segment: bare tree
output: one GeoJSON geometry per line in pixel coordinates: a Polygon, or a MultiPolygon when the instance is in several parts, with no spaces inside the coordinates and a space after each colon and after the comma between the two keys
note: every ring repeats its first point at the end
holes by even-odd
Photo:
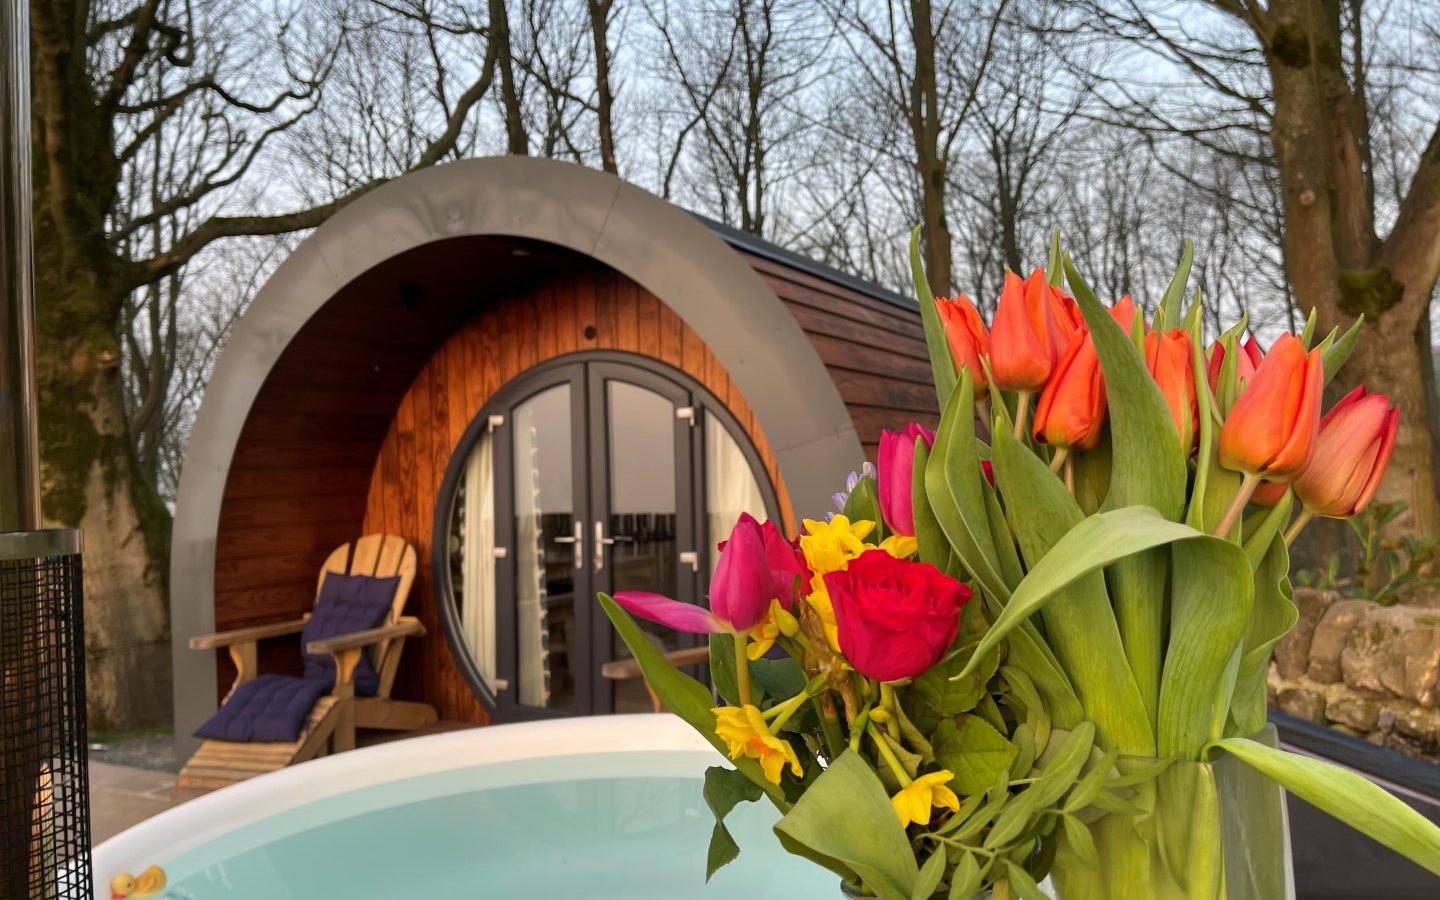
{"type": "Polygon", "coordinates": [[[1298,306],[1317,309],[1322,329],[1346,325],[1363,312],[1367,330],[1340,379],[1389,394],[1401,409],[1401,430],[1380,498],[1409,502],[1406,526],[1429,535],[1440,531],[1435,472],[1437,421],[1429,310],[1440,273],[1440,127],[1432,100],[1440,81],[1440,41],[1432,4],[1423,0],[1368,5],[1358,0],[1280,0],[1264,5],[1246,0],[1228,0],[1162,5],[1130,0],[1095,0],[1083,4],[1086,19],[1105,35],[1163,59],[1184,76],[1181,86],[1139,82],[1122,71],[1109,80],[1111,103],[1139,128],[1178,135],[1218,151],[1253,156],[1257,164],[1273,166],[1279,186],[1284,270],[1298,306]],[[1376,140],[1375,98],[1382,96],[1392,117],[1406,90],[1432,101],[1409,105],[1408,114],[1421,141],[1376,140]]]}
{"type": "MultiPolygon", "coordinates": [[[[195,0],[60,0],[32,5],[36,153],[37,323],[45,511],[51,521],[84,527],[90,548],[86,592],[93,679],[102,696],[90,707],[96,728],[163,720],[166,692],[156,690],[153,672],[169,670],[164,570],[168,552],[169,516],[154,486],[140,472],[119,366],[127,335],[127,304],[144,312],[128,316],[129,323],[161,323],[161,340],[149,343],[158,374],[135,372],[162,381],[171,349],[171,278],[212,242],[231,236],[277,234],[312,227],[385,179],[375,176],[342,193],[279,210],[256,210],[244,188],[248,174],[273,164],[268,152],[319,107],[352,21],[328,8],[195,0]]],[[[429,124],[426,139],[404,169],[432,164],[450,152],[492,79],[496,46],[485,25],[460,18],[443,26],[484,40],[485,58],[450,101],[450,114],[429,124]]]]}
{"type": "Polygon", "coordinates": [[[768,237],[783,231],[787,223],[771,221],[779,208],[777,195],[796,173],[804,138],[813,126],[803,111],[808,92],[827,72],[828,29],[798,0],[715,0],[673,8],[668,0],[656,0],[645,8],[661,64],[653,72],[670,90],[671,101],[658,117],[657,126],[672,135],[662,189],[669,197],[677,174],[687,177],[686,186],[705,211],[748,232],[768,237]]]}
{"type": "Polygon", "coordinates": [[[610,76],[612,58],[609,43],[609,30],[615,9],[615,0],[585,0],[591,25],[596,92],[597,133],[600,147],[601,167],[610,174],[618,174],[612,117],[615,95],[610,76]]]}
{"type": "Polygon", "coordinates": [[[865,137],[873,146],[893,146],[892,161],[912,170],[918,191],[920,221],[924,227],[924,254],[931,287],[938,293],[949,293],[952,279],[952,236],[945,205],[952,159],[994,54],[994,44],[1007,4],[1002,0],[981,11],[972,3],[940,2],[937,10],[930,0],[875,0],[825,0],[824,6],[837,24],[858,68],[861,93],[869,109],[855,109],[865,137]],[[910,139],[905,145],[894,145],[893,136],[896,127],[904,129],[910,139]]]}

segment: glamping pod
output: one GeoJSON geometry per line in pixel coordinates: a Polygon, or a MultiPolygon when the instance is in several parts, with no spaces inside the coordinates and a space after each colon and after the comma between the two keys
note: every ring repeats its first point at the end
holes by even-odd
{"type": "MultiPolygon", "coordinates": [[[[419,562],[405,611],[423,624],[394,673],[393,698],[433,707],[441,719],[477,723],[651,708],[643,686],[593,599],[594,592],[644,588],[703,603],[718,539],[741,510],[782,521],[792,534],[801,517],[823,515],[843,477],[874,453],[881,427],[936,420],[927,358],[915,303],[690,214],[612,176],[561,162],[508,157],[457,162],[399,177],[354,202],[308,237],[255,296],[217,362],[193,431],[177,499],[171,570],[176,732],[182,749],[235,679],[232,657],[187,646],[192,635],[298,619],[314,604],[317,575],[336,548],[367,534],[396,535],[415,548],[419,562]]],[[[292,634],[259,644],[260,671],[299,673],[298,638],[292,634]]],[[[689,639],[657,629],[653,639],[684,659],[689,639]]]]}

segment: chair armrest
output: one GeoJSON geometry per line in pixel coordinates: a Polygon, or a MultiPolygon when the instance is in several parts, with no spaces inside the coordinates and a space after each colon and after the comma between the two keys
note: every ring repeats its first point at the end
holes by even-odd
{"type": "Polygon", "coordinates": [[[424,635],[426,631],[423,625],[417,619],[406,617],[393,624],[362,631],[309,642],[305,647],[305,652],[311,654],[331,654],[368,647],[390,639],[424,635]]]}
{"type": "MultiPolygon", "coordinates": [[[[643,674],[639,664],[634,658],[607,662],[601,668],[602,677],[613,680],[626,680],[638,677],[643,674]]],[[[678,668],[682,668],[709,661],[709,647],[703,647],[686,648],[665,653],[665,658],[678,668]]]]}
{"type": "Polygon", "coordinates": [[[301,619],[271,623],[223,632],[194,636],[189,639],[189,649],[206,650],[223,648],[238,644],[297,633],[303,629],[307,619],[301,619]]]}

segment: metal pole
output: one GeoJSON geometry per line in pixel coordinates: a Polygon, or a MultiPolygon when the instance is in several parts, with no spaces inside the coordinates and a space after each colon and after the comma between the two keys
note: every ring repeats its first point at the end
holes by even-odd
{"type": "Polygon", "coordinates": [[[32,240],[29,33],[27,0],[0,0],[0,532],[29,531],[41,527],[39,468],[34,361],[33,253],[32,240]]]}

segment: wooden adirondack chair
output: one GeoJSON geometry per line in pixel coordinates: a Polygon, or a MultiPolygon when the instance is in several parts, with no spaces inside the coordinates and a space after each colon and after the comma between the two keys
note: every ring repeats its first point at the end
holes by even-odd
{"type": "MultiPolygon", "coordinates": [[[[239,742],[207,739],[181,770],[176,783],[181,788],[213,789],[329,753],[354,748],[356,727],[411,730],[436,723],[436,710],[428,704],[394,700],[390,696],[406,637],[424,635],[425,629],[416,617],[401,615],[416,574],[416,551],[402,538],[394,535],[372,534],[356,540],[352,556],[350,543],[337,548],[323,564],[317,583],[317,597],[328,573],[400,578],[386,621],[374,629],[309,642],[304,652],[330,655],[335,659],[336,679],[332,692],[316,701],[296,742],[239,742]],[[353,675],[363,653],[368,653],[379,679],[378,691],[374,697],[355,697],[353,675]]],[[[261,640],[300,632],[309,618],[308,613],[300,619],[190,638],[190,649],[209,650],[227,648],[238,672],[230,693],[257,674],[257,644],[261,640]]]]}

